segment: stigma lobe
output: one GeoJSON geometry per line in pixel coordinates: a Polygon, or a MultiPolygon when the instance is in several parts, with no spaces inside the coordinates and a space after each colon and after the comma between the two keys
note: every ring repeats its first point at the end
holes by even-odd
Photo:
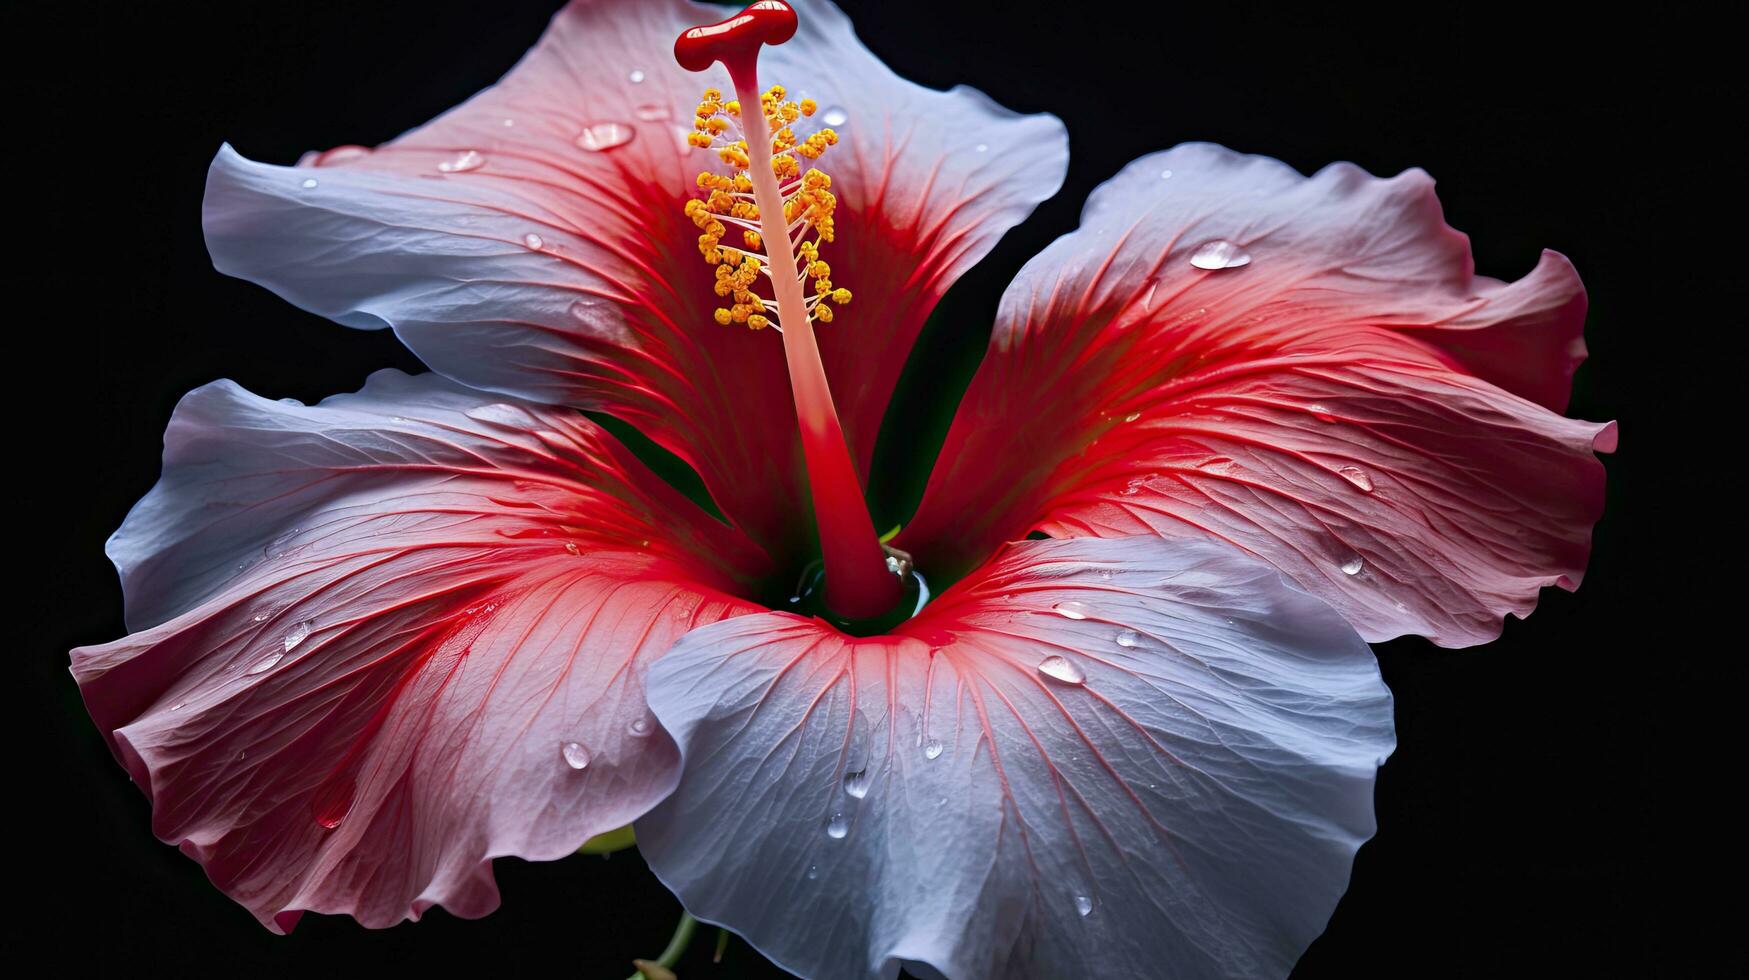
{"type": "Polygon", "coordinates": [[[732,75],[742,68],[751,68],[761,44],[783,44],[795,34],[798,20],[793,9],[782,0],[759,0],[735,15],[713,24],[694,27],[682,33],[676,41],[674,49],[676,61],[685,69],[696,72],[704,71],[717,61],[722,61],[732,75]]]}

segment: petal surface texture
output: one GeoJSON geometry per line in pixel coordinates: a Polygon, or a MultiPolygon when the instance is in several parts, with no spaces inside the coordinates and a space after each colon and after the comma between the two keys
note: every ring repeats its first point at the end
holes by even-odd
{"type": "MultiPolygon", "coordinates": [[[[225,147],[211,166],[205,202],[207,244],[219,270],[263,284],[299,306],[357,328],[391,327],[432,369],[474,387],[614,413],[695,466],[724,512],[773,550],[791,547],[807,525],[789,518],[804,503],[795,417],[777,336],[716,325],[713,268],[701,261],[696,230],[681,212],[701,170],[723,170],[714,154],[683,145],[703,88],[730,89],[721,66],[694,75],[676,66],[671,48],[682,29],[721,18],[721,9],[673,0],[579,2],[562,9],[538,44],[502,81],[430,123],[372,151],[340,147],[294,168],[255,163],[225,147]]],[[[818,341],[851,449],[865,473],[881,417],[914,338],[941,292],[1059,184],[1068,165],[1066,132],[1053,116],[1017,116],[970,89],[931,91],[897,78],[856,39],[846,16],[827,3],[798,2],[800,33],[763,56],[760,77],[820,103],[811,124],[834,126],[842,139],[820,165],[833,176],[839,238],[824,255],[859,299],[818,341]]]]}
{"type": "Polygon", "coordinates": [[[1348,881],[1353,853],[1375,830],[1371,795],[1376,768],[1394,747],[1390,698],[1367,646],[1336,612],[1239,550],[1208,541],[1169,542],[1150,536],[1018,542],[889,636],[858,639],[790,614],[770,613],[717,623],[692,632],[650,670],[650,704],[681,746],[685,772],[676,793],[636,825],[641,851],[695,914],[735,929],[783,967],[804,976],[893,978],[900,968],[958,978],[1110,976],[1282,977],[1324,925],[1348,881]]]}
{"type": "Polygon", "coordinates": [[[291,928],[303,910],[351,914],[367,926],[388,926],[440,903],[460,917],[482,916],[498,905],[490,858],[552,859],[571,853],[592,835],[626,824],[671,790],[678,776],[678,751],[646,709],[645,667],[691,627],[759,608],[731,596],[746,556],[759,554],[745,539],[671,490],[579,414],[510,402],[435,377],[379,372],[362,391],[309,406],[263,399],[222,381],[188,394],[167,429],[164,476],[111,539],[110,553],[122,573],[132,636],[73,652],[73,670],[88,708],[122,763],[152,801],[154,833],[199,861],[216,884],[277,932],[291,928]]]}
{"type": "Polygon", "coordinates": [[[1380,180],[1349,164],[1334,164],[1307,178],[1275,160],[1189,143],[1134,162],[1091,195],[1079,230],[1058,240],[1026,266],[1004,296],[989,351],[959,411],[916,517],[897,542],[935,572],[969,569],[1001,542],[1038,530],[1051,535],[1207,535],[1227,540],[1268,561],[1341,611],[1369,641],[1415,632],[1452,647],[1497,637],[1504,614],[1527,615],[1544,585],[1578,586],[1603,504],[1604,470],[1595,453],[1614,450],[1615,426],[1562,418],[1569,378],[1582,357],[1583,288],[1567,260],[1547,251],[1533,273],[1511,284],[1474,276],[1466,238],[1444,224],[1431,180],[1419,170],[1380,180]]]}

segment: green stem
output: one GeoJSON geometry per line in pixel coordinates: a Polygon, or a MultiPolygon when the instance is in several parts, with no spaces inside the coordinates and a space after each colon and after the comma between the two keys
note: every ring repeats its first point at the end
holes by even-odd
{"type": "MultiPolygon", "coordinates": [[[[698,924],[698,920],[689,913],[684,911],[667,946],[655,962],[662,967],[671,969],[677,964],[690,942],[698,924]]],[[[628,980],[648,980],[641,970],[632,975],[628,980]]]]}

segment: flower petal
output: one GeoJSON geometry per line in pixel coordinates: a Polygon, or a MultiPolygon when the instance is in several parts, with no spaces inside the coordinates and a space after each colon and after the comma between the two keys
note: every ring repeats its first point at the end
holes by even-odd
{"type": "Polygon", "coordinates": [[[1137,160],[1091,196],[1080,230],[1056,242],[1026,267],[1006,294],[986,360],[964,401],[915,519],[898,542],[935,573],[966,569],[999,542],[1041,530],[1053,535],[1214,535],[1251,550],[1342,611],[1369,641],[1414,632],[1455,647],[1497,637],[1504,613],[1528,614],[1542,585],[1577,587],[1603,501],[1604,471],[1594,452],[1614,450],[1614,428],[1556,415],[1578,358],[1584,293],[1566,260],[1548,252],[1534,274],[1512,285],[1473,277],[1465,238],[1443,225],[1430,179],[1416,170],[1386,181],[1340,163],[1305,179],[1278,162],[1195,143],[1137,160]],[[991,465],[1013,457],[1012,432],[1023,432],[1031,466],[991,465]]]}
{"type": "Polygon", "coordinates": [[[1331,608],[1287,584],[1269,567],[1215,542],[1167,542],[1144,537],[1020,542],[887,637],[851,639],[818,622],[776,612],[714,624],[686,636],[650,672],[650,705],[681,746],[684,774],[676,793],[636,824],[641,851],[696,916],[734,928],[786,969],[808,976],[892,976],[903,962],[951,976],[1283,976],[1325,924],[1348,879],[1353,852],[1373,833],[1372,788],[1376,767],[1393,749],[1390,698],[1368,648],[1331,608]]]}
{"type": "MultiPolygon", "coordinates": [[[[679,69],[670,51],[678,32],[721,12],[678,0],[632,3],[573,3],[558,14],[543,39],[507,77],[463,105],[374,151],[343,147],[293,169],[250,162],[226,147],[211,166],[205,205],[207,243],[219,270],[263,284],[304,308],[357,328],[391,327],[433,369],[471,386],[616,414],[695,466],[724,512],[774,550],[794,544],[794,509],[804,500],[794,415],[781,348],[771,337],[715,324],[712,268],[703,263],[681,204],[697,190],[692,178],[717,161],[682,144],[700,90],[728,84],[720,67],[698,76],[679,69]]],[[[845,17],[828,4],[800,3],[801,35],[767,55],[766,77],[818,96],[846,136],[823,164],[835,177],[840,238],[827,257],[860,299],[820,341],[852,450],[865,469],[887,400],[916,334],[938,296],[1008,228],[1058,187],[1066,167],[1066,136],[1054,117],[1017,117],[970,89],[930,92],[894,76],[856,40],[845,17]]]]}
{"type": "Polygon", "coordinates": [[[352,914],[367,926],[387,926],[440,903],[459,916],[485,915],[499,901],[488,861],[501,854],[551,860],[638,816],[675,785],[678,755],[644,705],[642,671],[692,626],[759,608],[731,596],[751,545],[660,482],[588,421],[572,412],[501,402],[435,377],[378,373],[363,391],[308,407],[260,398],[222,381],[185,397],[167,432],[164,477],[111,540],[136,634],[73,652],[73,669],[90,712],[124,766],[152,800],[154,832],[201,862],[214,882],[277,932],[291,928],[303,910],[352,914]]]}

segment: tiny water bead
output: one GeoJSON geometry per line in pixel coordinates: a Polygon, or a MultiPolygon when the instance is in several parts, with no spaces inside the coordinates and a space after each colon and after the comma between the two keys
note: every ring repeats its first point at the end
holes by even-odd
{"type": "Polygon", "coordinates": [[[988,151],[989,147],[988,143],[980,143],[975,146],[975,152],[984,153],[988,151]]]}
{"type": "Polygon", "coordinates": [[[1057,682],[1070,685],[1079,685],[1085,682],[1085,674],[1077,664],[1060,655],[1051,655],[1037,665],[1037,669],[1040,674],[1057,682]]]}
{"type": "Polygon", "coordinates": [[[320,185],[318,179],[312,177],[310,178],[306,178],[301,182],[300,186],[305,189],[313,189],[320,185]]]}
{"type": "Polygon", "coordinates": [[[939,739],[929,738],[923,746],[923,753],[926,759],[933,760],[939,757],[944,752],[944,745],[939,739]]]}
{"type": "Polygon", "coordinates": [[[603,121],[586,126],[575,139],[575,145],[582,149],[592,152],[601,152],[614,149],[630,143],[636,135],[634,128],[630,124],[611,121],[603,121]]]}
{"type": "Polygon", "coordinates": [[[476,150],[469,149],[450,159],[438,163],[437,168],[440,172],[448,174],[455,173],[465,173],[480,169],[486,162],[485,156],[476,150]]]}
{"type": "Polygon", "coordinates": [[[1251,263],[1251,255],[1242,247],[1230,241],[1218,239],[1203,243],[1191,255],[1190,262],[1193,267],[1211,271],[1242,267],[1251,263]]]}
{"type": "Polygon", "coordinates": [[[649,736],[653,732],[654,727],[649,717],[641,716],[632,720],[627,726],[627,730],[630,735],[641,738],[649,736]]]}
{"type": "Polygon", "coordinates": [[[849,832],[849,820],[843,812],[839,811],[832,814],[827,823],[825,829],[828,836],[833,839],[843,839],[849,832]]]}
{"type": "Polygon", "coordinates": [[[284,636],[282,643],[284,652],[289,653],[302,643],[311,633],[314,626],[313,621],[306,620],[298,623],[284,636]]]}
{"type": "Polygon", "coordinates": [[[848,773],[844,776],[843,783],[845,793],[853,798],[860,799],[866,797],[870,787],[871,779],[866,769],[860,771],[848,773]]]}
{"type": "Polygon", "coordinates": [[[561,755],[564,763],[574,770],[584,770],[589,764],[592,758],[582,744],[576,741],[566,741],[561,746],[561,755]]]}
{"type": "Polygon", "coordinates": [[[1054,604],[1052,608],[1058,615],[1071,620],[1084,620],[1088,618],[1089,608],[1082,602],[1071,600],[1054,604]]]}
{"type": "Polygon", "coordinates": [[[1138,648],[1143,645],[1143,639],[1137,631],[1126,628],[1117,634],[1115,641],[1118,646],[1128,649],[1138,648]]]}
{"type": "Polygon", "coordinates": [[[1370,492],[1374,489],[1374,485],[1369,475],[1358,467],[1349,465],[1338,468],[1337,472],[1357,488],[1364,492],[1370,492]]]}
{"type": "Polygon", "coordinates": [[[535,251],[540,251],[545,245],[544,239],[540,235],[533,233],[528,233],[523,236],[523,244],[529,249],[535,251]]]}
{"type": "Polygon", "coordinates": [[[262,659],[247,669],[246,673],[250,675],[257,675],[267,672],[280,662],[285,654],[279,652],[275,652],[262,659]]]}
{"type": "Polygon", "coordinates": [[[823,111],[821,117],[825,125],[836,127],[845,125],[848,121],[849,116],[847,111],[841,106],[830,106],[823,111]]]}
{"type": "Polygon", "coordinates": [[[1170,169],[1163,169],[1160,174],[1160,179],[1171,179],[1173,175],[1173,171],[1170,169]]]}
{"type": "Polygon", "coordinates": [[[810,865],[804,874],[809,881],[817,880],[819,876],[819,870],[817,865],[810,865]]]}
{"type": "Polygon", "coordinates": [[[665,121],[671,119],[672,113],[668,106],[658,103],[641,103],[635,109],[635,113],[640,120],[648,122],[665,121]]]}
{"type": "Polygon", "coordinates": [[[640,69],[633,69],[628,72],[627,79],[634,84],[639,84],[645,81],[646,77],[646,73],[640,69]]]}
{"type": "Polygon", "coordinates": [[[1083,895],[1077,895],[1074,900],[1075,906],[1078,914],[1082,917],[1087,917],[1093,911],[1094,905],[1093,899],[1089,896],[1083,895]]]}
{"type": "Polygon", "coordinates": [[[1364,566],[1364,561],[1359,555],[1353,555],[1341,564],[1340,569],[1345,575],[1352,576],[1358,575],[1362,570],[1364,566]]]}

